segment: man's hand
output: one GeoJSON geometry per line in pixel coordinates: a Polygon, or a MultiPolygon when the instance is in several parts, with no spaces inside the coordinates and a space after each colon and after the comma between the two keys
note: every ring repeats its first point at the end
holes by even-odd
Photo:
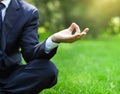
{"type": "Polygon", "coordinates": [[[84,32],[81,32],[79,27],[76,23],[72,23],[70,27],[69,28],[56,33],[51,36],[52,37],[52,41],[58,43],[62,43],[60,42],[67,43],[71,43],[76,41],[80,39],[86,35],[89,30],[89,28],[86,28],[82,31],[84,32]],[[73,34],[74,29],[75,29],[75,33],[73,34]]]}

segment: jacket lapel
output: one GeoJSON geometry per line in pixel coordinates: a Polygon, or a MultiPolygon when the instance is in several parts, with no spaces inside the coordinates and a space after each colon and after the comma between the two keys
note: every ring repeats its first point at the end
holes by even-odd
{"type": "Polygon", "coordinates": [[[13,28],[14,30],[14,26],[19,18],[21,13],[20,10],[20,6],[17,0],[11,0],[9,7],[7,8],[5,17],[3,23],[3,25],[2,30],[3,28],[2,33],[2,45],[4,47],[2,47],[4,51],[6,44],[6,40],[8,32],[10,32],[13,28]]]}

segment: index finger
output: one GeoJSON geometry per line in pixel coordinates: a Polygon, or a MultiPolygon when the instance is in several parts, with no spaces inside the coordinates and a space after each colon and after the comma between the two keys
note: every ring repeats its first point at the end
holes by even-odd
{"type": "Polygon", "coordinates": [[[80,29],[78,25],[76,23],[72,23],[70,27],[69,28],[70,31],[73,31],[75,29],[77,33],[80,33],[80,29]]]}

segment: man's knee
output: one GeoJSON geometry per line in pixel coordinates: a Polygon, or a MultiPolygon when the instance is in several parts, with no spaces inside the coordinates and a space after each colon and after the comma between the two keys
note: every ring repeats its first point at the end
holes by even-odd
{"type": "Polygon", "coordinates": [[[49,60],[49,65],[47,70],[49,71],[49,75],[48,80],[49,78],[50,83],[48,87],[49,88],[53,86],[57,83],[58,74],[58,70],[56,66],[50,61],[49,60]]]}
{"type": "Polygon", "coordinates": [[[48,86],[47,84],[47,88],[49,88],[53,86],[57,83],[58,71],[58,70],[54,63],[50,61],[42,59],[43,60],[35,60],[31,62],[27,65],[27,68],[34,69],[38,70],[37,71],[38,74],[39,72],[38,77],[38,78],[42,78],[43,77],[43,83],[46,82],[47,82],[48,86]],[[41,73],[42,75],[42,76],[40,75],[41,73]]]}

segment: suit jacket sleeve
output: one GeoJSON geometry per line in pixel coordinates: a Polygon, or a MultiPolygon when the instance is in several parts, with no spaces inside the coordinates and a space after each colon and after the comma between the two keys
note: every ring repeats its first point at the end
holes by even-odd
{"type": "Polygon", "coordinates": [[[56,50],[57,48],[54,49],[48,54],[45,53],[45,42],[47,41],[45,41],[41,43],[39,43],[38,38],[38,33],[37,29],[38,31],[39,18],[39,14],[37,9],[33,9],[35,10],[32,10],[30,14],[29,19],[26,23],[24,27],[20,43],[21,49],[22,54],[25,60],[28,62],[34,59],[48,59],[48,60],[52,58],[56,52],[56,50]]]}

